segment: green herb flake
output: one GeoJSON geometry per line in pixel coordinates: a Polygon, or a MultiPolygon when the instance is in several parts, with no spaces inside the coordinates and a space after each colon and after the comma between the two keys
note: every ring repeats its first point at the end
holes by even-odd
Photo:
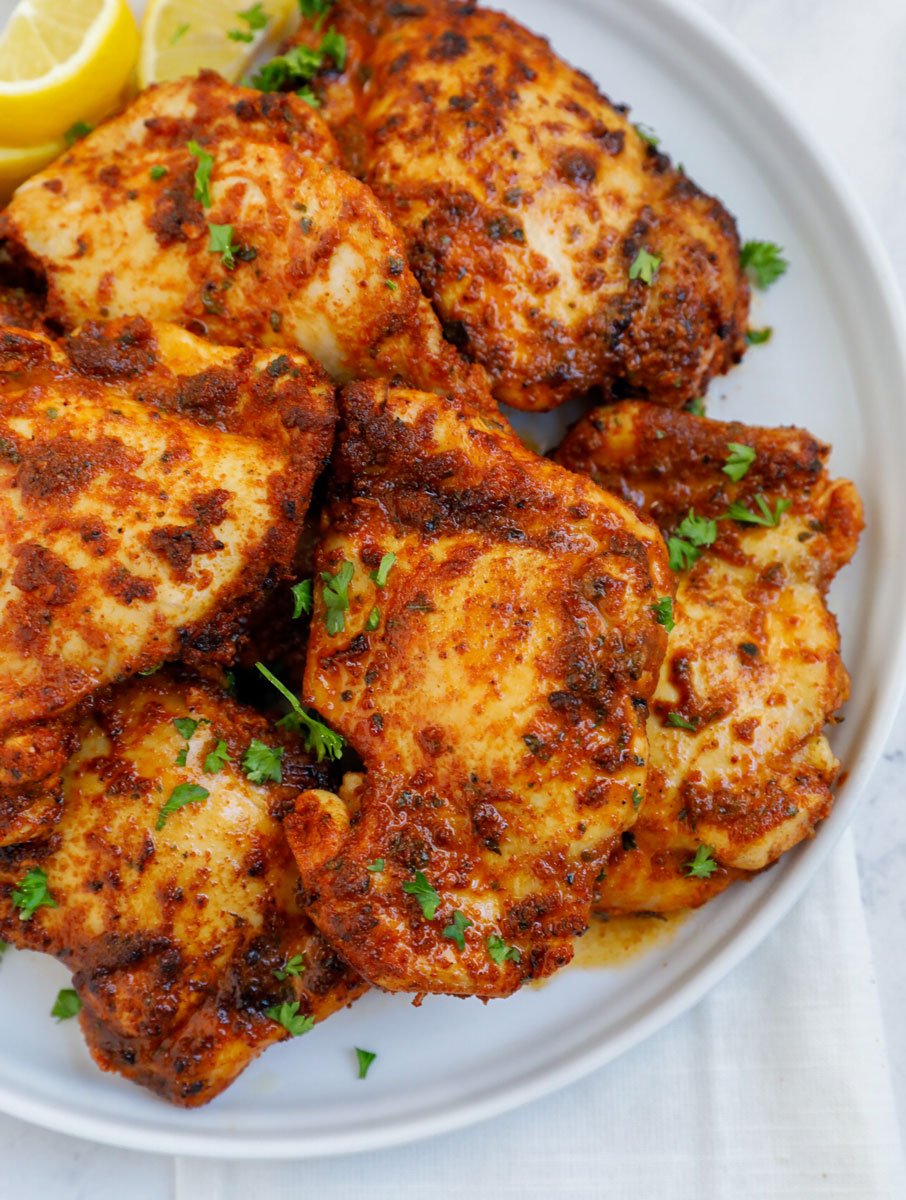
{"type": "Polygon", "coordinates": [[[714,858],[714,848],[706,845],[699,845],[694,857],[685,864],[686,876],[701,879],[707,879],[718,869],[718,865],[714,858]]]}
{"type": "Polygon", "coordinates": [[[282,967],[274,970],[273,974],[278,980],[283,981],[290,977],[297,977],[302,974],[305,968],[304,956],[300,954],[296,954],[287,959],[282,967]]]}
{"type": "Polygon", "coordinates": [[[282,772],[281,761],[285,753],[284,747],[271,748],[259,740],[253,739],[243,755],[242,760],[242,767],[247,777],[252,783],[261,784],[267,782],[282,783],[282,772]]]}
{"type": "Polygon", "coordinates": [[[662,261],[662,257],[649,251],[643,247],[638,252],[629,269],[629,280],[640,280],[649,286],[653,283],[662,261]]]}
{"type": "Polygon", "coordinates": [[[323,36],[319,47],[315,48],[299,44],[294,46],[284,54],[270,59],[250,79],[251,86],[265,92],[274,92],[289,86],[298,87],[309,84],[329,57],[341,71],[345,67],[347,52],[346,39],[333,28],[323,36]]]}
{"type": "Polygon", "coordinates": [[[229,31],[227,36],[232,40],[247,43],[253,41],[254,32],[266,27],[271,17],[263,10],[261,2],[257,2],[247,9],[236,13],[237,17],[248,25],[248,31],[234,29],[229,31]]]}
{"type": "Polygon", "coordinates": [[[162,830],[169,816],[187,805],[207,798],[210,794],[208,790],[196,784],[184,783],[176,786],[171,793],[170,797],[161,809],[157,819],[155,827],[157,831],[162,830]]]}
{"type": "Polygon", "coordinates": [[[149,173],[152,180],[157,181],[165,177],[168,173],[167,168],[161,165],[153,165],[150,169],[149,173]]]}
{"type": "Polygon", "coordinates": [[[82,1002],[77,992],[70,988],[64,988],[59,991],[49,1015],[56,1018],[58,1023],[77,1016],[82,1007],[82,1002]]]}
{"type": "Polygon", "coordinates": [[[650,146],[657,147],[660,143],[660,138],[651,127],[641,123],[637,123],[633,127],[641,139],[650,146]]]}
{"type": "Polygon", "coordinates": [[[752,524],[767,527],[775,527],[779,524],[781,516],[790,509],[792,503],[790,499],[780,498],[776,502],[773,512],[768,502],[762,494],[758,494],[754,500],[760,512],[753,512],[745,507],[741,502],[733,502],[728,509],[724,517],[745,524],[752,524]]]}
{"type": "Polygon", "coordinates": [[[369,1051],[356,1047],[355,1052],[357,1057],[358,1069],[358,1079],[365,1080],[371,1065],[377,1057],[376,1052],[369,1051]]]}
{"type": "Polygon", "coordinates": [[[303,614],[310,615],[313,607],[313,582],[309,578],[298,582],[290,588],[293,596],[293,608],[292,619],[299,619],[303,614]]]}
{"type": "Polygon", "coordinates": [[[68,128],[64,135],[64,139],[67,145],[71,147],[75,142],[83,139],[92,132],[93,126],[82,121],[78,121],[68,128]]]}
{"type": "Polygon", "coordinates": [[[756,453],[754,449],[746,445],[734,442],[730,442],[726,444],[729,452],[722,470],[733,482],[738,482],[746,475],[756,459],[756,453]]]}
{"type": "Polygon", "coordinates": [[[749,328],[746,333],[746,341],[749,346],[767,344],[771,339],[773,335],[773,327],[765,327],[760,329],[749,328]]]}
{"type": "Polygon", "coordinates": [[[673,608],[673,601],[671,597],[667,596],[660,598],[652,607],[652,611],[658,623],[669,633],[675,628],[675,622],[673,608]]]}
{"type": "Polygon", "coordinates": [[[170,39],[170,46],[175,45],[190,30],[191,26],[187,23],[183,23],[177,27],[170,39]]]}
{"type": "Polygon", "coordinates": [[[457,910],[452,913],[452,919],[450,924],[446,926],[442,932],[443,937],[453,941],[461,952],[465,949],[464,931],[474,923],[461,912],[457,910]]]}
{"type": "Polygon", "coordinates": [[[696,416],[704,416],[706,412],[705,401],[703,397],[696,397],[687,403],[685,407],[685,411],[696,416]]]}
{"type": "Polygon", "coordinates": [[[349,609],[348,588],[354,574],[354,564],[344,560],[337,573],[321,572],[321,578],[325,585],[322,591],[322,597],[325,607],[325,624],[329,635],[333,636],[345,630],[345,612],[349,609]]]}
{"type": "Polygon", "coordinates": [[[315,753],[319,762],[326,757],[336,760],[341,759],[345,743],[344,739],[325,725],[305,712],[297,698],[261,663],[257,661],[256,668],[289,702],[293,711],[276,723],[281,727],[289,728],[297,732],[306,732],[306,750],[315,753]]]}
{"type": "Polygon", "coordinates": [[[765,241],[747,241],[742,248],[740,256],[740,264],[754,284],[760,289],[766,289],[787,271],[789,263],[782,255],[782,247],[774,243],[765,241]]]}
{"type": "Polygon", "coordinates": [[[365,627],[368,632],[374,632],[380,627],[380,611],[377,607],[373,607],[367,619],[365,627]]]}
{"type": "Polygon", "coordinates": [[[490,935],[487,941],[487,948],[489,956],[498,966],[502,965],[507,961],[512,961],[517,964],[521,962],[521,952],[518,947],[507,945],[500,935],[490,935]]]}
{"type": "Polygon", "coordinates": [[[41,907],[50,907],[55,908],[59,906],[48,889],[46,873],[40,867],[29,870],[20,883],[12,890],[11,897],[13,906],[19,910],[19,919],[23,921],[30,920],[35,911],[41,907]]]}
{"type": "Polygon", "coordinates": [[[385,588],[389,573],[397,560],[397,556],[393,552],[389,552],[382,555],[378,568],[370,572],[370,577],[375,583],[378,588],[385,588]]]}
{"type": "Polygon", "coordinates": [[[631,799],[633,807],[637,811],[639,810],[643,802],[644,796],[641,790],[633,786],[631,793],[631,799]]]}
{"type": "Polygon", "coordinates": [[[227,745],[224,740],[218,739],[214,749],[208,752],[204,760],[203,768],[205,773],[214,775],[220,772],[230,759],[227,745]]]}
{"type": "Polygon", "coordinates": [[[234,231],[232,225],[228,224],[220,225],[208,222],[209,240],[208,251],[221,254],[221,260],[226,269],[231,270],[235,268],[236,260],[236,254],[239,248],[232,240],[234,231]]]}
{"type": "Polygon", "coordinates": [[[694,722],[690,721],[680,713],[675,711],[667,714],[665,724],[670,727],[678,728],[689,731],[696,731],[697,726],[694,722]]]}
{"type": "Polygon", "coordinates": [[[301,1036],[307,1033],[314,1027],[315,1021],[314,1017],[299,1014],[299,1001],[272,1006],[266,1009],[266,1015],[272,1020],[278,1023],[293,1037],[301,1036]]]}
{"type": "Polygon", "coordinates": [[[190,140],[187,147],[191,155],[197,159],[197,165],[194,178],[195,186],[194,198],[206,208],[211,206],[210,181],[214,161],[213,156],[203,149],[196,140],[190,140]]]}
{"type": "Polygon", "coordinates": [[[372,873],[379,873],[383,871],[385,867],[385,858],[378,858],[366,866],[366,870],[372,873]]]}
{"type": "Polygon", "coordinates": [[[187,717],[182,718],[176,718],[171,722],[177,731],[186,741],[190,740],[198,728],[200,721],[187,717]]]}
{"type": "Polygon", "coordinates": [[[440,903],[440,896],[431,886],[422,872],[416,871],[414,880],[404,882],[401,889],[407,894],[413,895],[417,900],[421,908],[425,920],[433,920],[435,916],[440,903]]]}

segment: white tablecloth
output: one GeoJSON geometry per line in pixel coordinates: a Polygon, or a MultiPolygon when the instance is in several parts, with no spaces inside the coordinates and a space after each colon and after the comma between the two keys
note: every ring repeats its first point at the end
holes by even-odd
{"type": "MultiPolygon", "coordinates": [[[[268,1165],[179,1161],[97,1147],[0,1117],[0,1200],[30,1195],[65,1200],[250,1200],[306,1200],[545,1197],[681,1200],[903,1200],[906,1185],[875,973],[860,895],[852,839],[847,836],[809,893],[758,952],[690,1013],[644,1045],[579,1085],[491,1123],[413,1146],[354,1158],[268,1165]]],[[[903,0],[697,0],[765,62],[815,129],[848,168],[883,234],[901,275],[906,277],[906,8],[903,0]]],[[[903,952],[906,880],[903,848],[881,842],[883,829],[906,829],[904,810],[906,710],[858,828],[863,890],[869,896],[883,981],[892,1045],[906,1052],[906,956],[903,952]]],[[[906,1075],[903,1059],[893,1066],[906,1075]]]]}

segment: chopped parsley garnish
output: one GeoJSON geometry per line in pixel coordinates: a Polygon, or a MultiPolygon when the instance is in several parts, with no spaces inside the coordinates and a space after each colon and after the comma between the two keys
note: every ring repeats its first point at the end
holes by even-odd
{"type": "Polygon", "coordinates": [[[306,737],[306,749],[316,754],[317,760],[322,761],[325,756],[337,760],[341,759],[345,742],[342,736],[331,730],[325,725],[305,712],[298,700],[262,663],[258,662],[255,667],[289,702],[293,711],[276,723],[282,727],[288,728],[300,733],[304,730],[306,737]]]}
{"type": "Polygon", "coordinates": [[[414,880],[403,882],[402,889],[405,893],[415,896],[426,920],[433,920],[435,916],[440,903],[440,896],[431,886],[422,872],[416,871],[414,880]]]}
{"type": "Polygon", "coordinates": [[[257,739],[253,739],[243,755],[242,760],[242,767],[248,779],[252,782],[258,784],[269,782],[282,783],[281,761],[285,753],[284,747],[271,748],[257,739]]]}
{"type": "Polygon", "coordinates": [[[156,822],[155,830],[162,830],[169,816],[187,805],[207,798],[210,794],[208,790],[196,784],[184,783],[176,786],[173,790],[169,799],[161,809],[156,822]]]}
{"type": "Polygon", "coordinates": [[[756,451],[747,445],[733,442],[726,444],[729,452],[722,470],[733,482],[739,482],[748,472],[756,458],[756,451]]]}
{"type": "Polygon", "coordinates": [[[677,712],[669,712],[666,717],[665,722],[667,726],[683,729],[689,731],[696,731],[696,724],[677,712]]]}
{"type": "Polygon", "coordinates": [[[760,329],[749,328],[746,333],[746,341],[748,345],[759,345],[768,343],[771,339],[773,334],[773,327],[765,327],[760,329]]]}
{"type": "Polygon", "coordinates": [[[393,291],[397,291],[399,285],[395,281],[387,279],[389,280],[385,280],[385,285],[389,290],[393,291]]]}
{"type": "Polygon", "coordinates": [[[304,1035],[314,1027],[315,1022],[314,1017],[299,1014],[299,1001],[289,1002],[267,1008],[266,1013],[267,1017],[283,1026],[292,1037],[304,1035]]]}
{"type": "Polygon", "coordinates": [[[53,897],[48,889],[46,873],[40,867],[29,870],[20,883],[12,890],[11,897],[13,906],[19,910],[19,918],[23,921],[28,921],[39,907],[58,907],[58,903],[53,897]]]}
{"type": "Polygon", "coordinates": [[[650,286],[654,280],[662,261],[662,257],[649,251],[642,247],[638,252],[629,269],[629,276],[630,280],[640,279],[646,284],[650,286]]]}
{"type": "Polygon", "coordinates": [[[366,870],[372,873],[378,873],[383,871],[385,866],[385,858],[378,858],[366,866],[366,870]]]}
{"type": "Polygon", "coordinates": [[[788,270],[789,262],[782,257],[782,247],[772,242],[758,241],[747,241],[742,248],[740,256],[740,265],[759,289],[766,289],[788,270]]]}
{"type": "Polygon", "coordinates": [[[185,767],[187,764],[187,758],[189,746],[187,742],[186,745],[178,751],[174,761],[177,766],[185,767]]]}
{"type": "Polygon", "coordinates": [[[380,623],[380,612],[377,607],[373,607],[367,619],[365,627],[367,631],[372,632],[378,630],[380,623]]]}
{"type": "Polygon", "coordinates": [[[375,583],[378,588],[385,588],[389,574],[397,559],[396,554],[389,552],[382,555],[378,568],[370,572],[370,577],[375,583]]]}
{"type": "Polygon", "coordinates": [[[316,24],[316,28],[319,27],[334,4],[334,0],[298,0],[300,12],[303,20],[315,20],[316,24]]]}
{"type": "Polygon", "coordinates": [[[348,587],[354,575],[354,564],[344,560],[336,574],[321,572],[321,578],[324,582],[322,597],[326,609],[325,624],[329,635],[333,636],[345,630],[345,612],[349,609],[348,587]]]}
{"type": "Polygon", "coordinates": [[[232,40],[247,43],[253,41],[254,31],[262,29],[268,24],[270,17],[262,8],[261,2],[257,2],[248,9],[237,12],[237,16],[249,26],[247,31],[234,29],[229,31],[227,36],[232,40]]]}
{"type": "Polygon", "coordinates": [[[189,31],[190,26],[187,22],[177,27],[170,39],[170,45],[174,45],[189,31]]]}
{"type": "Polygon", "coordinates": [[[187,741],[191,739],[197,729],[200,722],[194,719],[185,717],[187,718],[175,718],[172,723],[181,736],[187,741]]]}
{"type": "Polygon", "coordinates": [[[495,934],[490,936],[487,941],[487,947],[490,958],[499,966],[508,960],[518,964],[521,960],[521,952],[518,947],[507,945],[500,935],[495,934]]]}
{"type": "Polygon", "coordinates": [[[465,950],[464,930],[474,923],[458,910],[453,912],[451,923],[444,928],[443,933],[443,937],[453,941],[461,952],[465,950]]]}
{"type": "Polygon", "coordinates": [[[322,105],[321,101],[314,92],[309,85],[305,85],[296,92],[297,96],[314,109],[319,109],[322,105]]]}
{"type": "Polygon", "coordinates": [[[754,524],[766,527],[775,527],[779,524],[781,516],[791,507],[791,500],[784,498],[777,499],[773,513],[768,502],[762,494],[758,494],[755,498],[755,503],[760,511],[756,513],[748,509],[740,502],[734,502],[729,506],[725,517],[746,524],[754,524]]]}
{"type": "Polygon", "coordinates": [[[50,1015],[56,1018],[58,1023],[77,1016],[81,1009],[82,1003],[78,994],[74,989],[64,988],[59,991],[51,1010],[50,1015]]]}
{"type": "Polygon", "coordinates": [[[706,411],[705,406],[705,401],[703,397],[696,397],[687,403],[685,407],[685,411],[691,414],[699,416],[704,416],[706,411]]]}
{"type": "Polygon", "coordinates": [[[702,879],[707,879],[718,869],[718,865],[714,858],[714,848],[706,845],[700,845],[697,850],[693,859],[689,860],[685,865],[687,876],[702,879]]]}
{"type": "Polygon", "coordinates": [[[161,179],[167,175],[167,168],[161,165],[155,165],[150,168],[149,174],[152,180],[156,181],[161,179]]]}
{"type": "Polygon", "coordinates": [[[700,556],[700,548],[712,545],[718,536],[716,520],[697,516],[691,508],[690,511],[677,528],[675,535],[668,538],[669,564],[674,571],[680,571],[692,566],[700,556]]]}
{"type": "Polygon", "coordinates": [[[371,1065],[377,1057],[376,1052],[369,1051],[356,1047],[355,1050],[357,1056],[358,1068],[358,1079],[365,1079],[371,1065]]]}
{"type": "Polygon", "coordinates": [[[660,138],[651,127],[642,123],[638,123],[633,126],[640,138],[649,145],[656,148],[660,143],[660,138]]]}
{"type": "Polygon", "coordinates": [[[305,968],[304,956],[300,954],[292,956],[285,961],[283,967],[274,970],[273,974],[278,980],[283,981],[290,977],[296,977],[302,974],[305,968]]]}
{"type": "Polygon", "coordinates": [[[644,797],[641,790],[633,786],[631,793],[631,799],[634,809],[639,810],[643,802],[644,797]]]}
{"type": "Polygon", "coordinates": [[[210,252],[220,254],[223,265],[229,270],[235,269],[236,255],[239,248],[233,241],[233,227],[229,224],[221,225],[208,223],[209,239],[208,248],[210,252]]]}
{"type": "Polygon", "coordinates": [[[312,580],[302,580],[291,587],[294,603],[292,618],[299,619],[303,613],[310,615],[312,610],[313,602],[313,585],[312,580]]]}
{"type": "Polygon", "coordinates": [[[663,626],[668,633],[672,631],[675,627],[675,622],[673,610],[673,601],[671,597],[667,596],[660,598],[652,607],[652,611],[658,623],[663,626]]]}
{"type": "Polygon", "coordinates": [[[196,158],[198,163],[194,176],[195,188],[194,198],[205,207],[210,207],[212,201],[210,191],[210,180],[214,161],[213,156],[203,149],[195,140],[191,140],[188,144],[189,153],[196,158]]]}
{"type": "Polygon", "coordinates": [[[205,773],[210,774],[217,774],[225,765],[230,759],[227,745],[224,740],[218,738],[215,748],[208,752],[204,760],[203,768],[205,773]]]}
{"type": "Polygon", "coordinates": [[[277,91],[288,85],[300,87],[309,83],[323,66],[326,58],[331,58],[341,71],[345,66],[347,50],[345,38],[332,28],[324,35],[318,48],[299,45],[292,47],[286,54],[277,56],[264,63],[250,80],[251,86],[265,92],[277,91]]]}
{"type": "Polygon", "coordinates": [[[72,146],[75,142],[84,138],[93,131],[93,126],[81,121],[76,122],[65,132],[64,137],[67,146],[72,146]]]}

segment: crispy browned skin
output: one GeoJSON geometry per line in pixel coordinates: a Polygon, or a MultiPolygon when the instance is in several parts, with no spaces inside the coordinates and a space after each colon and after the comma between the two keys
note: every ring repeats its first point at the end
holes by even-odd
{"type": "MultiPolygon", "coordinates": [[[[347,37],[350,49],[346,71],[320,81],[325,116],[335,129],[353,167],[359,168],[405,236],[410,263],[454,342],[490,372],[496,397],[525,410],[549,409],[595,386],[623,388],[663,404],[681,406],[743,356],[749,289],[739,265],[739,242],[734,218],[634,130],[624,106],[613,106],[589,78],[556,57],[547,43],[508,17],[473,5],[436,0],[403,5],[387,0],[340,0],[329,18],[347,37]],[[629,278],[630,267],[642,248],[663,259],[653,286],[629,278]]],[[[304,24],[298,38],[315,44],[321,36],[304,24]]]]}
{"type": "Polygon", "coordinates": [[[310,913],[327,938],[367,979],[389,989],[500,997],[570,961],[573,937],[586,927],[596,878],[611,839],[635,820],[631,790],[644,785],[647,757],[645,716],[666,640],[650,605],[671,583],[658,533],[618,500],[527,450],[500,422],[469,414],[434,396],[362,383],[343,392],[344,429],[334,459],[333,491],[317,561],[318,572],[335,573],[344,561],[355,565],[343,632],[327,633],[323,586],[317,587],[303,695],[363,758],[364,774],[346,777],[341,799],[324,791],[304,794],[285,824],[310,900],[310,913]],[[402,889],[420,871],[441,897],[435,918],[426,920],[417,898],[402,889]],[[519,961],[494,962],[487,947],[492,936],[517,949],[519,961]],[[462,952],[444,932],[459,911],[469,920],[462,952]],[[398,557],[382,589],[369,577],[386,552],[398,557]],[[367,629],[374,607],[379,610],[376,630],[367,629]]]}
{"type": "Polygon", "coordinates": [[[289,1036],[284,1027],[266,1015],[267,1007],[297,1000],[300,1012],[320,1021],[359,996],[365,987],[313,928],[300,904],[299,880],[280,823],[296,792],[325,779],[291,739],[210,687],[160,674],[116,688],[78,728],[80,747],[64,771],[63,813],[51,839],[0,850],[0,935],[12,944],[56,955],[68,966],[83,1004],[80,1021],[91,1052],[102,1069],[115,1071],[178,1105],[198,1106],[218,1095],[266,1047],[289,1036]],[[285,747],[282,784],[252,784],[239,766],[251,739],[285,747]],[[11,903],[11,891],[34,866],[43,869],[57,908],[41,907],[25,922],[11,903]],[[210,795],[170,814],[162,830],[156,829],[158,814],[177,783],[200,784],[210,795]],[[174,761],[186,742],[171,721],[188,716],[198,721],[183,767],[174,761]],[[203,760],[222,738],[232,758],[215,774],[205,773],[203,760]],[[304,957],[303,973],[279,981],[275,974],[296,954],[304,957]]]}
{"type": "Polygon", "coordinates": [[[812,832],[830,809],[839,766],[821,729],[848,697],[849,681],[841,660],[838,630],[824,598],[835,573],[853,556],[862,526],[861,501],[850,481],[830,479],[824,467],[830,450],[802,430],[758,428],[625,403],[593,412],[570,433],[556,458],[634,503],[669,536],[688,512],[719,519],[734,500],[757,512],[756,495],[793,502],[776,527],[764,528],[718,519],[719,538],[689,570],[680,573],[674,608],[676,628],[671,632],[649,723],[651,766],[644,804],[627,846],[616,845],[599,898],[603,909],[664,911],[703,903],[737,876],[763,868],[812,832]],[[752,447],[757,458],[738,484],[723,472],[730,441],[752,447]],[[700,845],[712,846],[720,869],[707,879],[689,878],[688,865],[700,845]],[[667,725],[670,712],[696,724],[694,732],[667,725]]]}
{"type": "Polygon", "coordinates": [[[368,189],[339,167],[333,138],[315,110],[294,96],[270,95],[230,86],[213,73],[152,88],[20,188],[0,222],[8,251],[48,282],[48,315],[70,327],[92,317],[138,314],[183,324],[224,344],[302,348],[338,379],[376,376],[442,390],[464,390],[478,397],[487,391],[483,373],[467,366],[442,336],[438,321],[406,264],[404,242],[368,189]],[[193,140],[214,157],[208,208],[195,196],[198,161],[188,150],[193,140]],[[232,226],[237,252],[232,270],[210,246],[209,224],[232,226]],[[149,172],[164,167],[167,175],[155,181],[149,172]]]}
{"type": "Polygon", "coordinates": [[[176,657],[204,662],[231,660],[244,612],[289,572],[315,477],[329,454],[334,418],[333,389],[322,370],[301,355],[233,350],[210,345],[181,329],[134,320],[86,328],[57,345],[40,335],[0,328],[0,739],[0,842],[33,836],[54,813],[59,769],[68,752],[66,727],[46,720],[63,715],[99,687],[176,657]]]}

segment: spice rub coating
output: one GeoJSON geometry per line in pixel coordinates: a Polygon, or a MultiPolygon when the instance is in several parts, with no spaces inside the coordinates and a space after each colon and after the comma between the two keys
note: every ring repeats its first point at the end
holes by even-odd
{"type": "Polygon", "coordinates": [[[47,281],[47,314],[69,327],[91,318],[137,314],[182,324],[221,343],[303,349],[339,380],[362,377],[399,378],[419,387],[485,392],[485,379],[443,339],[439,324],[406,263],[402,239],[368,188],[339,167],[332,137],[315,110],[294,96],[270,95],[231,86],[208,71],[193,79],[151,88],[19,190],[0,222],[9,252],[47,281]]]}
{"type": "Polygon", "coordinates": [[[388,989],[490,997],[510,994],[526,979],[546,976],[572,958],[572,938],[586,928],[595,882],[612,839],[633,822],[632,788],[644,786],[648,754],[644,720],[666,641],[650,606],[671,585],[661,537],[623,503],[524,448],[503,422],[469,412],[428,394],[358,383],[342,392],[342,429],[333,463],[332,491],[320,546],[303,695],[362,757],[364,773],[347,775],[340,796],[314,789],[301,797],[285,823],[317,926],[366,979],[388,989]],[[337,630],[337,574],[349,577],[342,628],[337,630]],[[425,885],[438,894],[434,914],[425,885]]]}
{"type": "Polygon", "coordinates": [[[627,911],[663,911],[701,904],[737,877],[762,869],[806,837],[830,811],[839,765],[822,730],[849,696],[836,621],[825,603],[832,578],[854,555],[862,525],[861,501],[852,482],[830,478],[826,466],[829,450],[803,430],[759,428],[628,402],[593,412],[569,433],[556,459],[633,503],[670,538],[688,513],[716,521],[715,541],[679,576],[667,649],[648,723],[651,768],[641,813],[627,844],[616,843],[599,896],[600,908],[627,911]],[[779,522],[762,526],[724,518],[733,503],[763,518],[759,495],[779,522]],[[732,444],[749,449],[751,462],[738,482],[724,472],[732,444]],[[689,867],[700,846],[709,847],[716,869],[697,878],[689,867]]]}
{"type": "Polygon", "coordinates": [[[79,747],[65,769],[61,818],[49,840],[8,847],[0,851],[0,935],[14,945],[53,954],[69,968],[82,1003],[81,1027],[95,1061],[176,1104],[195,1107],[217,1096],[265,1048],[288,1037],[288,1031],[265,1012],[269,1007],[298,1003],[297,1014],[319,1022],[360,995],[365,986],[317,933],[301,907],[299,881],[280,821],[299,789],[323,781],[323,773],[292,738],[209,686],[164,672],[113,689],[78,727],[79,747]],[[284,748],[281,783],[252,784],[240,764],[252,738],[284,748]],[[33,868],[43,870],[55,907],[39,907],[25,921],[10,900],[13,891],[33,868]],[[209,794],[170,813],[159,830],[159,813],[176,786],[188,782],[209,794]],[[222,739],[230,756],[214,774],[205,769],[205,758],[222,739]],[[199,724],[187,741],[172,721],[187,718],[199,724]],[[299,973],[278,975],[294,957],[299,973]],[[185,765],[175,761],[185,748],[185,765]]]}
{"type": "MultiPolygon", "coordinates": [[[[611,104],[588,77],[561,60],[548,43],[507,16],[469,3],[429,0],[407,5],[381,0],[339,0],[329,19],[348,39],[345,71],[330,71],[315,83],[351,169],[358,169],[404,234],[409,261],[452,341],[488,370],[497,398],[521,409],[548,410],[593,387],[618,388],[666,405],[682,406],[743,356],[749,297],[735,221],[719,201],[701,189],[629,121],[626,106],[611,104]],[[660,263],[650,282],[629,275],[641,251],[656,256],[660,263]]],[[[315,45],[321,36],[309,23],[301,27],[297,38],[315,45]]]]}

